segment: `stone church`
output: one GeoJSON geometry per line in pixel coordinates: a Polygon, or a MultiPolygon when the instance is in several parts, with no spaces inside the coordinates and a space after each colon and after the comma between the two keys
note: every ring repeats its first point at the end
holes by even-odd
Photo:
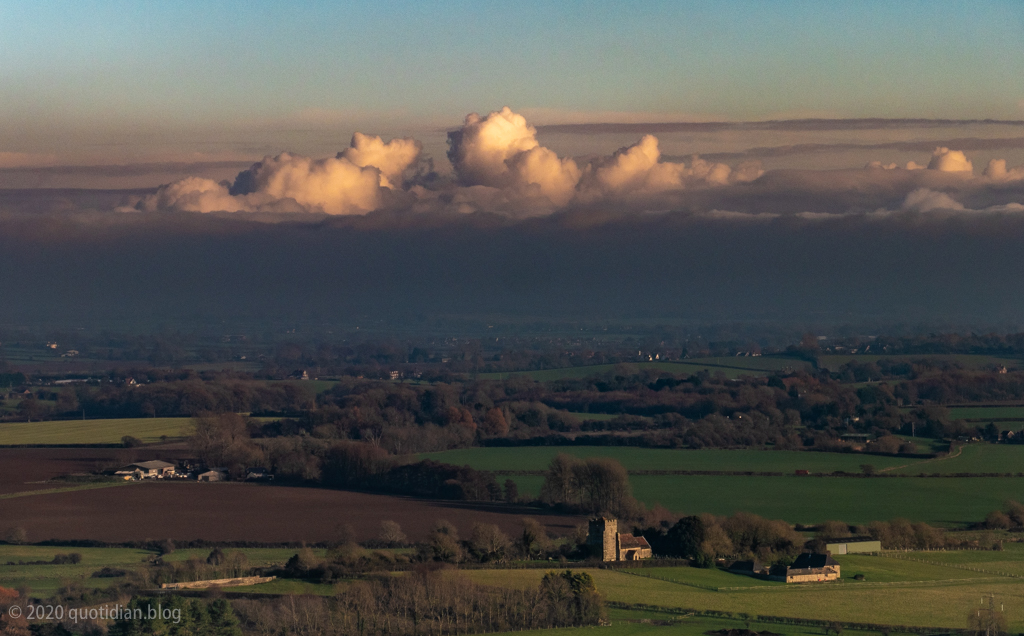
{"type": "Polygon", "coordinates": [[[653,557],[651,547],[645,538],[618,532],[618,523],[616,519],[609,519],[603,517],[590,520],[587,544],[593,556],[598,556],[604,561],[631,561],[653,557]]]}

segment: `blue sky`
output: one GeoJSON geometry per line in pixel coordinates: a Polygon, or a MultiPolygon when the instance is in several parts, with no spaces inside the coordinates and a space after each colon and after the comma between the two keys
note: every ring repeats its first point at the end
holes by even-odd
{"type": "Polygon", "coordinates": [[[120,135],[239,126],[353,126],[386,120],[395,126],[456,125],[468,111],[487,112],[505,105],[549,119],[658,118],[747,120],[783,117],[920,117],[1024,119],[1024,2],[861,1],[840,3],[783,1],[669,2],[564,1],[470,2],[266,2],[165,2],[5,0],[0,6],[0,104],[9,130],[0,132],[0,151],[32,151],[33,139],[57,135],[120,135]]]}

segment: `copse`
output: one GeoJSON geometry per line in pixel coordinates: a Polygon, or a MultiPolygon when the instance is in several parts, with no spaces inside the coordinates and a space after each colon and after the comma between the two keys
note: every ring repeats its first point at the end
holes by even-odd
{"type": "Polygon", "coordinates": [[[622,519],[638,518],[644,508],[633,496],[627,472],[620,462],[609,458],[594,458],[580,459],[560,452],[550,463],[541,492],[541,500],[548,504],[561,506],[589,514],[607,513],[622,519]]]}

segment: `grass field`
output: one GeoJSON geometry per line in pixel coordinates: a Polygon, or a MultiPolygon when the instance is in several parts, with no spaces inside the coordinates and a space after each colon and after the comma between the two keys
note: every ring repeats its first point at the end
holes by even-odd
{"type": "MultiPolygon", "coordinates": [[[[528,470],[545,470],[552,459],[560,452],[579,457],[608,457],[618,460],[629,470],[745,471],[793,473],[796,469],[805,469],[815,473],[830,473],[834,471],[859,472],[861,464],[872,464],[877,470],[922,461],[893,457],[802,451],[772,451],[746,449],[730,450],[713,449],[695,450],[677,450],[606,446],[572,447],[545,447],[473,448],[423,454],[419,457],[498,472],[528,470]]],[[[1024,459],[1024,445],[1020,456],[1024,459]]]]}
{"type": "MultiPolygon", "coordinates": [[[[517,633],[525,636],[702,636],[710,631],[737,629],[747,629],[748,621],[686,616],[676,614],[610,609],[608,615],[611,626],[566,628],[522,631],[517,633]]],[[[822,632],[820,628],[801,627],[749,621],[749,628],[754,631],[767,631],[794,636],[821,636],[822,632]]],[[[864,632],[844,630],[844,634],[869,634],[877,636],[877,632],[864,632]]]]}
{"type": "MultiPolygon", "coordinates": [[[[1008,621],[1012,631],[1024,630],[1024,609],[1019,602],[1021,586],[1019,580],[999,577],[893,583],[848,582],[819,584],[752,587],[740,590],[712,591],[612,570],[589,570],[601,592],[611,601],[728,612],[842,621],[963,628],[969,612],[978,606],[979,598],[990,593],[995,594],[997,604],[1005,602],[1008,621]]],[[[479,570],[467,573],[473,579],[486,584],[523,587],[536,585],[544,574],[544,570],[479,570]]],[[[786,625],[770,631],[792,633],[786,625]]]]}
{"type": "MultiPolygon", "coordinates": [[[[724,516],[744,511],[792,523],[814,524],[829,520],[840,520],[853,524],[865,524],[872,521],[905,518],[942,527],[960,527],[983,520],[990,511],[1003,508],[1007,500],[1024,500],[1024,478],[927,478],[871,479],[843,478],[717,476],[659,476],[635,475],[629,478],[636,498],[649,507],[659,504],[674,512],[689,514],[710,513],[724,516]]],[[[499,483],[510,477],[516,482],[521,495],[537,496],[544,479],[540,476],[498,476],[499,483]]]]}
{"type": "MultiPolygon", "coordinates": [[[[25,585],[38,595],[49,595],[64,585],[72,582],[88,587],[106,587],[123,581],[123,578],[92,578],[90,574],[104,567],[128,570],[142,567],[156,552],[144,550],[121,548],[94,548],[0,545],[0,586],[14,588],[25,585]],[[59,553],[79,553],[83,560],[77,564],[55,565],[18,565],[9,563],[52,560],[59,553]]],[[[225,552],[243,552],[250,566],[282,565],[299,550],[293,548],[224,548],[225,552]]],[[[331,586],[319,586],[299,581],[275,581],[263,586],[247,586],[238,590],[268,593],[323,593],[323,588],[329,591],[331,586]]],[[[163,557],[166,562],[182,562],[192,558],[206,560],[211,548],[177,550],[163,557]]],[[[326,550],[313,550],[318,557],[324,557],[326,550]]]]}
{"type": "Polygon", "coordinates": [[[706,512],[725,514],[746,511],[795,523],[814,523],[835,519],[858,524],[901,517],[947,527],[981,521],[989,511],[1003,508],[1006,501],[1024,499],[1024,478],[938,478],[861,479],[845,478],[714,476],[633,476],[630,480],[636,497],[649,506],[659,503],[670,510],[689,513],[706,512]]]}
{"type": "Polygon", "coordinates": [[[891,471],[897,474],[918,474],[922,472],[926,474],[985,473],[1015,473],[1024,472],[1024,445],[1013,445],[981,443],[965,444],[958,456],[915,463],[910,463],[904,468],[891,471]]]}
{"type": "Polygon", "coordinates": [[[63,585],[72,581],[86,587],[107,587],[124,579],[100,578],[91,578],[92,573],[104,567],[125,569],[139,566],[155,553],[149,551],[124,548],[94,548],[0,545],[0,586],[11,588],[28,586],[33,594],[45,596],[53,593],[63,585]],[[51,561],[57,553],[81,553],[82,561],[77,564],[55,565],[11,565],[20,561],[51,561]]]}
{"type": "Polygon", "coordinates": [[[74,444],[118,444],[124,436],[129,435],[148,443],[160,442],[163,435],[172,440],[188,435],[192,422],[192,418],[132,418],[126,419],[71,420],[38,422],[21,422],[0,424],[0,445],[19,445],[42,444],[51,445],[74,444]]]}
{"type": "Polygon", "coordinates": [[[950,418],[955,419],[975,420],[998,419],[1011,419],[1024,420],[1024,407],[1020,406],[969,406],[967,407],[953,407],[949,408],[950,418]]]}

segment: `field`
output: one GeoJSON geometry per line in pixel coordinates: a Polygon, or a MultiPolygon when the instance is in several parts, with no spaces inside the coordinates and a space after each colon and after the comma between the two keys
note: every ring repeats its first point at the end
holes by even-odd
{"type": "Polygon", "coordinates": [[[977,443],[964,445],[959,455],[939,460],[932,460],[915,464],[909,464],[904,468],[893,470],[897,474],[918,474],[922,472],[926,474],[987,473],[1024,473],[1024,445],[1016,445],[977,443]]]}
{"type": "Polygon", "coordinates": [[[119,444],[124,436],[129,435],[148,443],[160,442],[162,437],[172,439],[180,439],[188,435],[192,422],[192,418],[134,418],[128,419],[74,420],[35,422],[0,423],[0,446],[11,445],[65,445],[88,444],[119,444]]]}
{"type": "Polygon", "coordinates": [[[1024,478],[914,478],[880,479],[792,477],[700,476],[633,476],[631,480],[636,497],[649,506],[658,503],[673,511],[724,514],[746,511],[795,523],[811,524],[833,519],[858,524],[901,517],[947,527],[981,521],[989,511],[1003,508],[1006,500],[1024,500],[1024,478]]]}
{"type": "MultiPolygon", "coordinates": [[[[42,595],[53,593],[60,587],[71,582],[88,587],[105,587],[123,581],[124,577],[104,578],[93,578],[91,574],[104,567],[127,570],[139,568],[157,553],[147,550],[124,548],[95,548],[0,545],[0,586],[14,588],[24,585],[29,586],[33,593],[42,595]],[[50,561],[59,553],[78,553],[83,558],[79,564],[43,565],[18,565],[17,562],[50,561]]],[[[293,548],[227,548],[225,552],[243,552],[250,567],[282,565],[298,550],[293,548]]],[[[211,549],[178,550],[162,557],[165,562],[182,562],[191,558],[206,559],[211,549]]],[[[262,587],[261,592],[284,593],[292,581],[275,581],[262,587]]],[[[299,584],[293,592],[304,593],[310,584],[303,582],[294,582],[299,584]]],[[[325,550],[313,550],[317,556],[323,558],[325,550]]],[[[250,588],[238,588],[240,592],[250,588]]]]}
{"type": "Polygon", "coordinates": [[[0,448],[0,495],[28,491],[35,491],[75,485],[67,481],[49,481],[62,476],[77,473],[89,473],[126,465],[133,462],[157,459],[174,460],[185,454],[183,450],[148,448],[0,448]]]}
{"type": "Polygon", "coordinates": [[[958,457],[926,460],[854,454],[801,451],[722,450],[679,450],[620,447],[548,447],[472,448],[420,455],[436,460],[494,471],[500,483],[509,477],[516,482],[522,495],[538,496],[543,479],[541,475],[512,475],[520,471],[543,471],[559,451],[579,457],[609,457],[618,460],[630,471],[685,471],[774,472],[783,476],[632,474],[630,480],[635,496],[648,506],[659,504],[675,512],[729,514],[744,510],[794,523],[815,523],[835,518],[856,524],[902,517],[947,527],[979,522],[992,510],[1002,508],[1007,500],[1024,500],[1024,477],[917,477],[918,473],[948,475],[959,473],[1024,473],[1024,446],[975,444],[964,447],[958,457]],[[861,464],[871,464],[877,470],[905,476],[898,479],[819,477],[813,475],[838,471],[859,473],[861,464]],[[811,477],[794,477],[796,468],[811,471],[811,477]]]}
{"type": "Polygon", "coordinates": [[[835,371],[849,362],[856,362],[864,364],[884,359],[901,362],[912,362],[920,360],[928,360],[933,362],[957,364],[967,369],[990,369],[1000,366],[1005,366],[1009,369],[1022,367],[1022,360],[1015,358],[1006,358],[984,355],[958,354],[935,354],[883,355],[867,354],[861,355],[841,354],[819,355],[818,360],[819,367],[835,371]]]}
{"type": "MultiPolygon", "coordinates": [[[[659,476],[635,475],[630,477],[634,495],[648,507],[659,504],[672,511],[687,514],[708,513],[726,515],[744,511],[793,523],[814,524],[829,520],[840,520],[854,524],[865,524],[871,521],[904,518],[944,527],[959,527],[981,521],[990,511],[1003,508],[1007,500],[1024,501],[1024,478],[917,478],[881,479],[793,477],[705,476],[659,476]]],[[[537,496],[544,478],[538,476],[512,476],[522,494],[537,496]]],[[[499,482],[507,478],[499,474],[499,482]]]]}
{"type": "MultiPolygon", "coordinates": [[[[994,593],[997,603],[1005,603],[1011,630],[1018,631],[1024,627],[1024,609],[1019,603],[1021,584],[1019,579],[995,576],[972,576],[962,569],[931,566],[928,570],[917,563],[880,557],[857,556],[852,558],[840,557],[840,563],[845,562],[842,581],[826,584],[755,586],[755,581],[738,575],[719,573],[726,580],[736,580],[735,589],[715,591],[684,584],[688,576],[704,577],[709,575],[685,568],[670,568],[678,581],[661,580],[637,575],[648,573],[646,568],[626,571],[606,570],[589,570],[601,592],[611,601],[690,609],[725,611],[740,614],[793,617],[826,620],[960,628],[965,626],[968,612],[977,606],[982,595],[994,593]],[[873,572],[881,579],[883,570],[892,581],[872,581],[871,574],[865,582],[850,581],[846,569],[873,572]],[[870,567],[867,559],[876,560],[870,567]]],[[[500,571],[469,571],[468,576],[482,583],[510,586],[532,586],[538,583],[544,572],[532,570],[500,571]]],[[[768,626],[774,632],[793,633],[789,626],[768,626]]]]}
{"type": "Polygon", "coordinates": [[[376,538],[382,520],[398,521],[411,541],[423,540],[437,519],[447,519],[457,526],[464,537],[469,535],[475,522],[496,524],[508,534],[518,534],[523,516],[535,517],[555,535],[568,535],[583,519],[559,515],[550,515],[536,509],[406,498],[313,488],[287,487],[245,483],[143,482],[122,487],[85,490],[0,499],[0,529],[16,526],[26,529],[29,541],[87,539],[114,542],[144,539],[275,542],[324,542],[337,540],[346,525],[351,525],[358,540],[376,538]]]}
{"type": "Polygon", "coordinates": [[[564,379],[581,378],[608,373],[620,366],[631,367],[635,369],[650,369],[668,372],[679,375],[694,374],[705,371],[711,374],[720,373],[729,378],[736,378],[746,375],[763,376],[779,370],[790,369],[808,369],[812,367],[809,362],[792,358],[772,357],[719,357],[689,359],[684,362],[639,362],[622,365],[616,364],[590,365],[586,366],[508,373],[480,373],[477,378],[499,380],[515,375],[523,375],[538,381],[548,381],[564,379]]]}
{"type": "Polygon", "coordinates": [[[961,419],[975,421],[981,421],[995,419],[1003,419],[1024,420],[1024,407],[1020,406],[969,406],[965,407],[952,407],[948,409],[951,419],[961,419]]]}
{"type": "Polygon", "coordinates": [[[28,585],[35,594],[50,594],[66,583],[72,581],[87,587],[106,587],[122,579],[92,578],[90,574],[104,567],[120,568],[137,567],[155,553],[149,551],[124,548],[94,548],[0,545],[0,586],[11,588],[28,585]],[[83,560],[77,564],[49,565],[15,565],[20,561],[51,561],[57,553],[73,553],[81,554],[83,560]]]}
{"type": "MultiPolygon", "coordinates": [[[[792,475],[798,468],[817,473],[840,471],[859,473],[861,464],[870,464],[879,470],[922,461],[895,457],[803,451],[770,451],[746,449],[728,450],[715,449],[693,450],[656,449],[608,446],[473,448],[423,454],[419,457],[498,472],[509,471],[544,471],[558,452],[580,457],[608,457],[618,460],[629,470],[728,471],[778,472],[792,475]]],[[[1024,446],[1019,456],[1024,460],[1024,446]]]]}

